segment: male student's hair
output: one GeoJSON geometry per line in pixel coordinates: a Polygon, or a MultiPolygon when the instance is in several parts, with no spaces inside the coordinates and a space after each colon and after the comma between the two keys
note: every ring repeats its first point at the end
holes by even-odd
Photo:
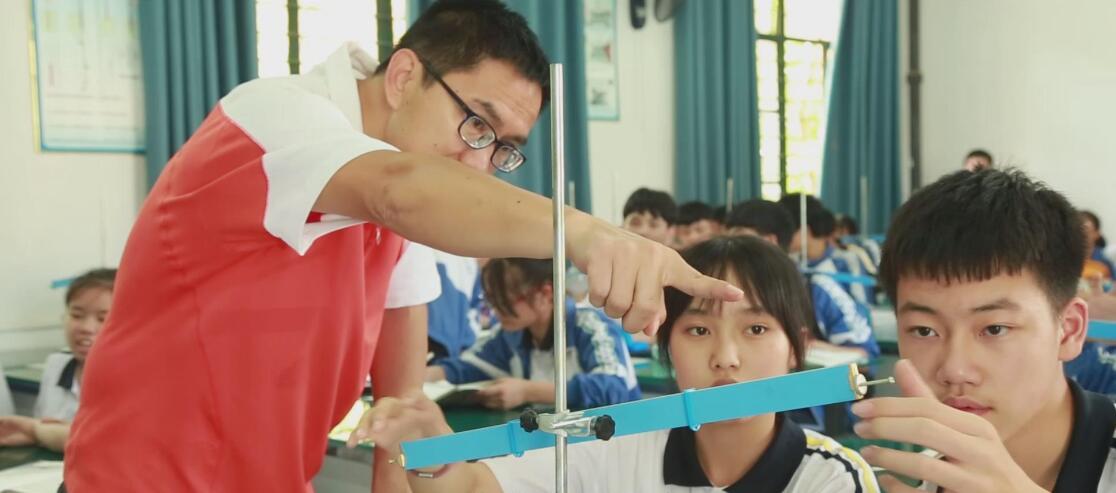
{"type": "MultiPolygon", "coordinates": [[[[750,305],[760,307],[776,319],[783,328],[798,365],[798,369],[802,369],[805,357],[802,329],[816,331],[811,299],[804,280],[787,254],[765,240],[750,236],[717,237],[696,245],[682,252],[682,257],[695,269],[707,276],[725,280],[734,274],[750,305]]],[[[673,325],[693,302],[693,297],[669,286],[664,292],[667,315],[657,334],[661,360],[670,366],[670,347],[673,325]]],[[[701,306],[707,307],[716,302],[705,300],[701,306]]]]}
{"type": "Polygon", "coordinates": [[[673,198],[666,192],[644,188],[640,188],[631,194],[624,205],[623,212],[623,217],[629,216],[630,214],[647,212],[651,214],[655,217],[661,218],[672,226],[677,221],[678,209],[673,198]]]}
{"type": "Polygon", "coordinates": [[[729,229],[739,227],[750,228],[760,235],[775,235],[779,246],[784,250],[789,248],[790,242],[796,229],[795,223],[787,210],[777,203],[762,199],[751,199],[735,206],[726,218],[725,227],[729,229]]]}
{"type": "Polygon", "coordinates": [[[898,281],[905,276],[930,279],[945,283],[983,281],[1002,274],[1016,274],[1026,270],[1035,276],[1054,310],[1058,311],[1075,295],[1085,259],[1085,238],[1079,214],[1062,195],[1015,169],[1000,170],[988,168],[974,172],[960,171],[948,175],[915,193],[895,214],[883,247],[879,277],[892,301],[896,302],[898,281]]]}
{"type": "Polygon", "coordinates": [[[965,160],[976,157],[986,159],[990,165],[994,164],[993,157],[989,152],[983,149],[972,149],[966,156],[965,160]]]}
{"type": "MultiPolygon", "coordinates": [[[[834,232],[836,222],[834,214],[826,208],[820,200],[811,195],[806,195],[806,216],[807,226],[812,236],[816,238],[824,238],[829,236],[834,232]]],[[[795,230],[801,228],[801,194],[797,193],[784,195],[779,202],[791,215],[795,230]]]]}
{"type": "Polygon", "coordinates": [[[715,221],[715,210],[709,205],[699,201],[693,201],[682,204],[678,207],[677,224],[682,225],[690,225],[703,220],[715,221]]]}
{"type": "Polygon", "coordinates": [[[847,234],[852,235],[859,234],[859,227],[857,221],[850,216],[843,214],[838,214],[836,217],[836,226],[845,228],[847,234]]]}
{"type": "Polygon", "coordinates": [[[714,208],[714,215],[713,220],[723,225],[726,219],[728,207],[726,205],[722,205],[714,208]]]}
{"type": "MultiPolygon", "coordinates": [[[[472,69],[483,60],[494,60],[506,62],[516,69],[526,79],[539,85],[542,90],[542,108],[549,102],[549,63],[538,38],[521,15],[508,9],[502,2],[494,0],[440,0],[427,8],[401,38],[392,53],[404,48],[412,50],[442,76],[455,71],[472,69]]],[[[385,72],[390,57],[377,67],[376,75],[385,72]]],[[[427,74],[423,84],[434,84],[434,79],[427,74]]]]}
{"type": "Polygon", "coordinates": [[[73,279],[69,285],[65,294],[64,300],[66,305],[69,305],[78,295],[87,290],[92,289],[103,289],[111,292],[114,288],[116,272],[116,269],[99,268],[91,270],[73,279]]]}
{"type": "MultiPolygon", "coordinates": [[[[1099,217],[1093,212],[1086,210],[1081,210],[1080,213],[1083,218],[1091,222],[1098,233],[1101,231],[1101,223],[1099,217]]],[[[1103,248],[1107,246],[1107,242],[1103,235],[1100,235],[1095,245],[1096,247],[1103,248]]]]}

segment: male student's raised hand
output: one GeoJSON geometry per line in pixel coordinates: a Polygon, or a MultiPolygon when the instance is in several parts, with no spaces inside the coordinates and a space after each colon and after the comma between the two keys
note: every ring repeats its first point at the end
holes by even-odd
{"type": "MultiPolygon", "coordinates": [[[[1033,482],[1013,460],[992,424],[979,416],[955,409],[939,401],[908,360],[900,360],[895,367],[895,377],[905,397],[881,397],[858,402],[852,406],[852,412],[862,419],[853,429],[862,438],[894,441],[915,444],[940,452],[941,460],[925,454],[872,446],[861,449],[861,455],[872,465],[916,479],[930,482],[950,492],[965,493],[998,492],[1036,492],[1045,491],[1033,482]]],[[[888,493],[913,493],[921,491],[905,484],[891,476],[882,475],[878,480],[888,493]]]]}
{"type": "Polygon", "coordinates": [[[622,318],[623,328],[629,332],[644,332],[652,336],[666,317],[663,288],[669,286],[696,297],[735,302],[743,298],[743,292],[729,283],[703,275],[688,265],[674,249],[593,219],[583,221],[587,216],[573,215],[567,235],[567,247],[570,258],[589,278],[589,300],[594,306],[601,307],[612,318],[622,318]]]}

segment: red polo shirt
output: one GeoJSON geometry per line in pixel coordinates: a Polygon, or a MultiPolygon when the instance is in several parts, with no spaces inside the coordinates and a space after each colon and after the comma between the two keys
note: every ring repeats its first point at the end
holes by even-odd
{"type": "Polygon", "coordinates": [[[362,133],[355,79],[369,74],[375,63],[357,48],[345,47],[308,75],[247,82],[225,97],[169,163],[143,205],[125,248],[110,316],[90,356],[83,380],[82,399],[66,452],[65,482],[71,492],[130,491],[307,491],[323,460],[329,430],[342,418],[360,394],[375,353],[384,309],[426,303],[438,295],[438,278],[428,249],[407,242],[389,230],[348,218],[314,213],[310,209],[327,181],[343,165],[364,152],[395,149],[362,133]]]}

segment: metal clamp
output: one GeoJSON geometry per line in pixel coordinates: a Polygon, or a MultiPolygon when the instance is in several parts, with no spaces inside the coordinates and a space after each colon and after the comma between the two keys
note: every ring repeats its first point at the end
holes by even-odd
{"type": "Polygon", "coordinates": [[[520,417],[520,425],[524,431],[531,432],[538,430],[555,435],[567,437],[594,437],[598,439],[608,441],[615,433],[615,422],[610,415],[585,416],[583,412],[551,413],[539,413],[533,409],[527,409],[520,417]]]}

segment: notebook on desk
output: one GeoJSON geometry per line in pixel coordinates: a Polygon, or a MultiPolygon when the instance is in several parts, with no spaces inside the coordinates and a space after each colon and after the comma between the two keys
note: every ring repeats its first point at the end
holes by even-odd
{"type": "Polygon", "coordinates": [[[466,406],[475,406],[479,404],[478,391],[492,383],[492,380],[474,382],[463,384],[453,384],[445,380],[435,382],[428,382],[424,384],[423,390],[427,397],[438,404],[443,407],[466,406]]]}
{"type": "Polygon", "coordinates": [[[7,493],[56,493],[63,480],[63,461],[39,461],[0,471],[0,492],[7,493]]]}
{"type": "Polygon", "coordinates": [[[850,364],[867,364],[870,362],[859,353],[850,351],[843,351],[820,347],[812,347],[807,350],[806,361],[807,366],[827,367],[838,366],[850,364]]]}

